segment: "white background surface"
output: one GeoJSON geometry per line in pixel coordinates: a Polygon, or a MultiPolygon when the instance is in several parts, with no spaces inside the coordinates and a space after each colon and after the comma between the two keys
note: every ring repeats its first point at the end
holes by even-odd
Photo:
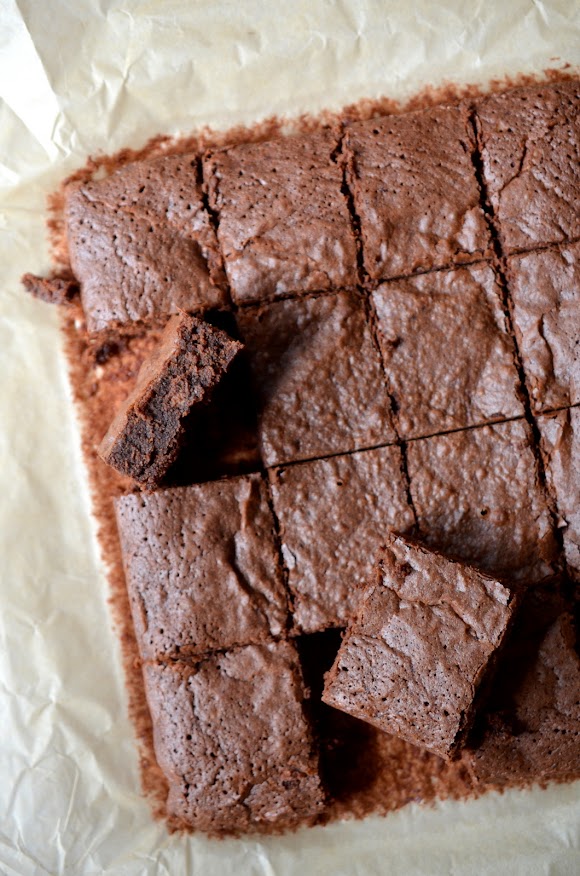
{"type": "Polygon", "coordinates": [[[580,868],[580,784],[486,798],[466,804],[446,803],[427,810],[412,806],[387,818],[327,827],[266,841],[209,842],[202,837],[168,837],[163,826],[153,822],[140,792],[136,749],[126,705],[119,651],[108,613],[106,581],[100,566],[55,311],[23,295],[17,280],[25,270],[41,272],[50,266],[44,228],[46,195],[90,153],[142,145],[152,134],[186,132],[205,124],[221,128],[270,116],[339,107],[363,97],[408,97],[427,85],[447,81],[484,83],[507,74],[540,71],[565,61],[580,64],[580,4],[574,0],[476,0],[472,2],[221,2],[110,2],[99,0],[0,0],[0,873],[5,874],[221,874],[502,874],[579,874],[580,868]]]}

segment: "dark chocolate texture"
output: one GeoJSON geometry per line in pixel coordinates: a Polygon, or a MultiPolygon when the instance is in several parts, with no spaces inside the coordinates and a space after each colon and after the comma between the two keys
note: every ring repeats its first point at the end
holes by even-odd
{"type": "Polygon", "coordinates": [[[241,347],[240,343],[230,338],[225,332],[182,312],[171,317],[152,356],[143,363],[134,389],[121,406],[99,447],[99,454],[103,460],[120,472],[149,487],[159,484],[176,458],[184,435],[184,421],[194,406],[209,402],[212,393],[241,347]]]}

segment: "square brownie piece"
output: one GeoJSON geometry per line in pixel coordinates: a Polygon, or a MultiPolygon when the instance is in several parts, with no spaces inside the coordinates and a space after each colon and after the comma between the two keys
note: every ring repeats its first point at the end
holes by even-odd
{"type": "Polygon", "coordinates": [[[515,89],[479,102],[477,112],[485,183],[494,212],[504,253],[527,249],[580,236],[580,212],[577,207],[580,196],[580,84],[576,82],[563,82],[515,89]]]}
{"type": "Polygon", "coordinates": [[[242,346],[224,332],[183,312],[170,319],[152,356],[143,363],[134,389],[120,407],[99,448],[99,454],[104,461],[122,473],[149,487],[153,487],[161,481],[176,458],[184,436],[184,420],[194,406],[206,403],[242,346]]]}
{"type": "Polygon", "coordinates": [[[305,694],[298,657],[293,643],[279,642],[244,647],[209,656],[196,666],[179,662],[167,664],[145,664],[143,668],[147,697],[153,721],[155,750],[159,764],[169,782],[167,812],[191,826],[211,834],[245,832],[280,825],[289,826],[320,815],[324,803],[313,739],[303,708],[305,694]]]}
{"type": "Polygon", "coordinates": [[[404,532],[414,525],[414,517],[408,503],[404,478],[401,469],[402,461],[400,448],[393,446],[304,463],[270,471],[274,509],[279,521],[282,541],[282,551],[294,600],[294,623],[298,631],[309,633],[346,625],[359,600],[361,587],[372,574],[377,553],[383,541],[385,528],[392,527],[404,532]]]}
{"type": "Polygon", "coordinates": [[[355,616],[349,625],[334,665],[326,677],[323,699],[326,703],[374,725],[380,729],[447,758],[453,757],[465,742],[484,688],[510,625],[516,601],[510,591],[500,582],[472,568],[428,550],[416,542],[391,534],[380,556],[378,572],[363,594],[355,616]]]}
{"type": "Polygon", "coordinates": [[[245,144],[209,154],[204,161],[204,178],[211,208],[219,213],[218,235],[233,296],[237,302],[257,301],[301,291],[349,287],[357,284],[357,260],[355,239],[346,198],[342,190],[343,172],[333,156],[338,147],[339,135],[332,129],[315,134],[286,137],[267,142],[245,144]]]}
{"type": "Polygon", "coordinates": [[[365,269],[372,280],[393,278],[484,257],[490,253],[490,233],[480,202],[480,193],[472,160],[476,142],[466,106],[440,107],[353,124],[348,130],[345,139],[350,185],[360,223],[365,269]]]}
{"type": "Polygon", "coordinates": [[[512,305],[512,317],[533,408],[537,411],[566,406],[580,402],[580,243],[558,248],[514,256],[506,259],[512,305]]]}
{"type": "Polygon", "coordinates": [[[572,618],[558,592],[540,587],[527,595],[514,625],[513,633],[499,661],[496,678],[489,701],[478,719],[465,756],[475,780],[494,786],[565,781],[577,778],[580,772],[580,661],[576,648],[576,635],[572,618]]]}
{"type": "Polygon", "coordinates": [[[378,335],[390,392],[398,411],[397,419],[399,435],[408,438],[439,433],[523,415],[523,407],[518,394],[519,382],[513,342],[509,336],[496,277],[490,265],[478,265],[383,283],[372,295],[377,318],[378,335]]]}
{"type": "Polygon", "coordinates": [[[117,499],[115,505],[128,589],[138,644],[143,659],[194,658],[209,651],[258,642],[283,632],[287,623],[287,599],[281,576],[272,515],[268,503],[266,487],[259,474],[144,494],[131,494],[117,499]]]}
{"type": "Polygon", "coordinates": [[[268,466],[291,461],[349,451],[394,441],[396,436],[392,424],[390,404],[381,361],[368,325],[362,300],[355,293],[341,292],[337,294],[280,301],[257,308],[246,308],[238,314],[238,323],[253,369],[258,398],[260,438],[264,461],[268,466]]]}
{"type": "Polygon", "coordinates": [[[429,546],[474,565],[490,574],[524,586],[539,581],[552,574],[557,560],[557,548],[553,530],[553,517],[549,501],[540,482],[537,462],[533,452],[531,431],[524,419],[410,442],[407,452],[411,494],[421,534],[429,546]]]}
{"type": "Polygon", "coordinates": [[[537,421],[541,437],[541,445],[548,487],[556,502],[560,524],[563,528],[563,539],[566,562],[569,573],[576,581],[580,581],[580,408],[572,408],[547,415],[538,417],[537,421]]]}
{"type": "Polygon", "coordinates": [[[67,241],[72,268],[80,284],[82,303],[90,333],[112,328],[134,321],[143,321],[166,316],[179,310],[196,311],[224,305],[228,299],[223,287],[225,279],[215,233],[203,204],[198,159],[190,154],[128,164],[107,178],[70,187],[66,200],[67,241]]]}

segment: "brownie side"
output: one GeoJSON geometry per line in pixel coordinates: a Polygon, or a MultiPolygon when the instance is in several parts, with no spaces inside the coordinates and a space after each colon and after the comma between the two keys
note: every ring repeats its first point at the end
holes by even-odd
{"type": "Polygon", "coordinates": [[[540,481],[537,463],[533,453],[530,429],[524,420],[509,422],[410,442],[407,449],[411,494],[421,533],[427,545],[478,567],[488,573],[524,586],[542,580],[553,573],[557,560],[557,547],[554,535],[551,507],[540,481]]]}
{"type": "Polygon", "coordinates": [[[294,623],[298,631],[311,633],[335,626],[345,626],[357,605],[361,588],[372,576],[376,554],[384,538],[385,529],[390,526],[401,531],[410,530],[415,520],[408,504],[404,480],[401,471],[401,450],[396,446],[383,448],[299,464],[270,471],[274,509],[279,521],[282,541],[282,550],[294,599],[294,623]]]}
{"type": "Polygon", "coordinates": [[[242,345],[229,337],[226,333],[182,312],[169,320],[154,354],[143,363],[134,389],[119,409],[97,451],[103,460],[123,474],[150,488],[159,484],[176,458],[184,436],[184,420],[194,406],[207,402],[242,345]]]}
{"type": "Polygon", "coordinates": [[[73,271],[80,283],[81,297],[89,331],[95,332],[132,322],[166,316],[179,310],[196,311],[224,305],[228,299],[223,287],[224,277],[215,233],[203,204],[196,157],[190,154],[128,164],[107,178],[71,187],[67,192],[66,205],[67,242],[73,271]]]}
{"type": "Polygon", "coordinates": [[[541,437],[541,446],[544,462],[547,484],[556,502],[559,518],[563,531],[563,539],[566,562],[569,573],[576,581],[580,581],[580,409],[572,408],[536,418],[541,437]]]}
{"type": "Polygon", "coordinates": [[[512,316],[532,405],[535,412],[580,403],[580,243],[507,258],[507,271],[512,302],[512,316]]]}
{"type": "Polygon", "coordinates": [[[238,324],[248,352],[259,399],[259,429],[263,458],[267,466],[353,450],[395,441],[389,400],[380,359],[367,324],[362,301],[352,293],[341,292],[335,295],[280,301],[257,308],[248,308],[238,313],[238,324]]]}
{"type": "Polygon", "coordinates": [[[315,134],[287,137],[267,142],[240,145],[207,155],[204,161],[204,179],[212,209],[219,214],[218,235],[233,296],[237,302],[258,301],[298,291],[351,287],[357,283],[357,261],[355,240],[346,198],[342,191],[342,170],[332,157],[339,144],[339,134],[331,129],[315,134]]]}
{"type": "Polygon", "coordinates": [[[575,632],[572,619],[559,595],[540,588],[527,594],[506,649],[500,660],[491,698],[476,726],[466,757],[473,775],[479,782],[495,786],[569,780],[577,777],[580,771],[580,661],[575,646],[575,632]]]}
{"type": "Polygon", "coordinates": [[[287,827],[311,821],[322,812],[324,802],[313,739],[303,708],[305,694],[297,653],[288,641],[241,648],[210,656],[196,667],[182,663],[166,664],[145,664],[143,668],[147,696],[153,720],[155,748],[158,761],[170,784],[167,811],[193,827],[211,834],[244,832],[279,825],[287,827]]]}
{"type": "Polygon", "coordinates": [[[376,580],[367,587],[341,646],[336,662],[327,676],[323,699],[326,703],[371,723],[383,730],[447,758],[453,757],[460,748],[473,721],[478,696],[508,631],[516,602],[509,589],[498,581],[474,569],[427,550],[418,543],[391,534],[380,556],[376,580]]]}
{"type": "Polygon", "coordinates": [[[486,264],[383,283],[372,295],[377,316],[378,332],[389,388],[398,410],[397,421],[399,434],[407,439],[523,415],[523,407],[518,394],[519,383],[513,342],[508,333],[498,285],[492,268],[486,264]]]}
{"type": "Polygon", "coordinates": [[[490,254],[490,234],[480,202],[480,194],[471,157],[476,146],[466,106],[440,107],[354,124],[348,128],[345,140],[349,171],[349,182],[360,222],[365,269],[372,280],[387,279],[485,257],[490,254]]]}
{"type": "Polygon", "coordinates": [[[476,110],[480,132],[484,178],[495,215],[504,252],[536,247],[580,236],[580,214],[577,207],[580,191],[580,82],[562,82],[515,89],[478,102],[476,110]]]}
{"type": "Polygon", "coordinates": [[[146,494],[131,494],[117,499],[115,505],[127,584],[137,639],[143,659],[194,658],[209,651],[258,642],[283,633],[287,623],[287,599],[280,571],[272,518],[263,481],[257,474],[146,494]]]}

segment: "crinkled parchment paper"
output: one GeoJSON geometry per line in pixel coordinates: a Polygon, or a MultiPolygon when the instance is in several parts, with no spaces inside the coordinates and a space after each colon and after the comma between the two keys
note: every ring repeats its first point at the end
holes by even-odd
{"type": "Polygon", "coordinates": [[[24,270],[41,272],[50,266],[45,230],[46,195],[91,153],[141,145],[153,134],[186,132],[205,124],[221,128],[273,115],[313,112],[384,94],[403,99],[442,81],[486,83],[493,78],[580,62],[580,6],[576,0],[477,0],[439,3],[301,0],[283,2],[51,0],[0,0],[0,825],[0,871],[4,874],[237,874],[499,874],[580,873],[580,783],[427,808],[411,806],[384,819],[338,824],[269,840],[213,842],[201,837],[169,836],[162,824],[154,822],[140,792],[136,744],[127,714],[119,648],[109,618],[106,580],[100,563],[56,313],[22,294],[18,280],[24,270]]]}

